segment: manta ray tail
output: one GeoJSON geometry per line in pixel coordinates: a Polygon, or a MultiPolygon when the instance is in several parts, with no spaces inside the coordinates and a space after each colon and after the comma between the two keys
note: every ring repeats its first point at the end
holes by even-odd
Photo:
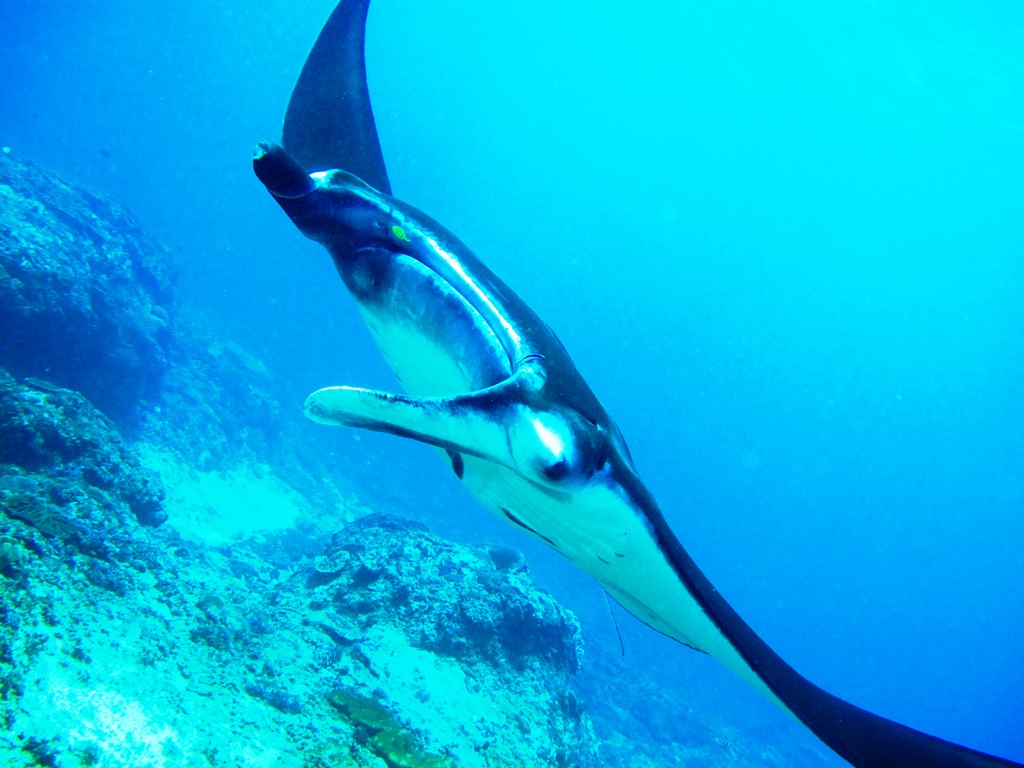
{"type": "Polygon", "coordinates": [[[699,569],[659,515],[655,520],[655,526],[673,568],[689,591],[754,673],[770,690],[782,707],[793,715],[842,758],[857,768],[1024,768],[1020,764],[935,737],[864,710],[816,686],[793,669],[738,615],[699,569]]]}
{"type": "Polygon", "coordinates": [[[366,81],[364,52],[365,22],[369,0],[345,0],[338,5],[326,23],[308,57],[292,94],[285,117],[282,141],[284,148],[306,169],[313,171],[340,169],[352,173],[379,191],[390,194],[391,189],[377,134],[366,81]]]}

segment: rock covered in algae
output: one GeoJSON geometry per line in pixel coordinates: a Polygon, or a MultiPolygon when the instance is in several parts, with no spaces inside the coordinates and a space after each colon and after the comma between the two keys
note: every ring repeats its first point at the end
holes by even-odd
{"type": "Polygon", "coordinates": [[[378,698],[371,695],[364,695],[348,689],[338,688],[328,693],[326,701],[353,725],[355,738],[371,752],[385,761],[389,768],[456,768],[456,763],[449,756],[429,753],[423,746],[418,735],[378,698]]]}

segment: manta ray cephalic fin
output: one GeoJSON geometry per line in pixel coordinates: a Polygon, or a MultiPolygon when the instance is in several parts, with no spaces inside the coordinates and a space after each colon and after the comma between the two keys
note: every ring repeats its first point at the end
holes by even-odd
{"type": "Polygon", "coordinates": [[[450,397],[420,397],[345,386],[319,389],[305,400],[304,413],[312,420],[323,424],[361,428],[413,439],[452,452],[470,455],[512,467],[517,463],[508,446],[508,423],[515,420],[514,410],[523,408],[522,399],[532,376],[521,368],[515,375],[491,387],[450,397]]]}

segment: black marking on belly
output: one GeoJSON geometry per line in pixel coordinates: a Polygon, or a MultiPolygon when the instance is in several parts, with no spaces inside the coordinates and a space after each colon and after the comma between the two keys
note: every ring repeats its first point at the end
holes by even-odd
{"type": "Polygon", "coordinates": [[[605,564],[610,565],[610,562],[602,557],[601,556],[597,556],[598,560],[605,564]]]}
{"type": "Polygon", "coordinates": [[[453,471],[459,480],[463,479],[465,467],[463,458],[461,454],[451,449],[447,449],[447,453],[451,461],[453,471]]]}
{"type": "Polygon", "coordinates": [[[529,526],[504,507],[500,508],[504,515],[513,523],[527,531],[532,533],[542,539],[555,549],[557,549],[557,547],[553,541],[529,526]]]}
{"type": "Polygon", "coordinates": [[[614,552],[615,557],[623,558],[626,556],[623,554],[618,552],[614,552]]]}

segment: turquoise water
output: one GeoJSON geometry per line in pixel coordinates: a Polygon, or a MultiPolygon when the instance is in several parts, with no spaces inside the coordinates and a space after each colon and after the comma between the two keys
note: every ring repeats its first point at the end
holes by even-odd
{"type": "MultiPolygon", "coordinates": [[[[1020,219],[1024,194],[1024,17],[1013,4],[794,4],[766,10],[759,4],[499,4],[374,0],[366,52],[378,124],[395,192],[451,227],[549,321],[626,435],[639,466],[688,550],[739,612],[792,664],[816,682],[861,706],[937,735],[1021,761],[1024,757],[1023,603],[1018,568],[1024,537],[1024,239],[1020,219]]],[[[297,408],[305,392],[333,382],[388,387],[392,382],[322,253],[296,233],[252,175],[248,158],[256,141],[276,138],[291,85],[332,3],[128,3],[6,3],[1,33],[0,145],[124,202],[181,257],[182,292],[238,340],[293,377],[297,408]]],[[[436,530],[468,540],[499,536],[527,550],[533,573],[592,627],[598,642],[616,642],[598,589],[510,528],[487,521],[428,451],[392,439],[338,435],[339,456],[355,456],[366,493],[394,504],[426,493],[436,530]]],[[[695,676],[743,715],[788,727],[787,720],[705,661],[618,614],[631,664],[665,666],[664,680],[695,676]]]]}

